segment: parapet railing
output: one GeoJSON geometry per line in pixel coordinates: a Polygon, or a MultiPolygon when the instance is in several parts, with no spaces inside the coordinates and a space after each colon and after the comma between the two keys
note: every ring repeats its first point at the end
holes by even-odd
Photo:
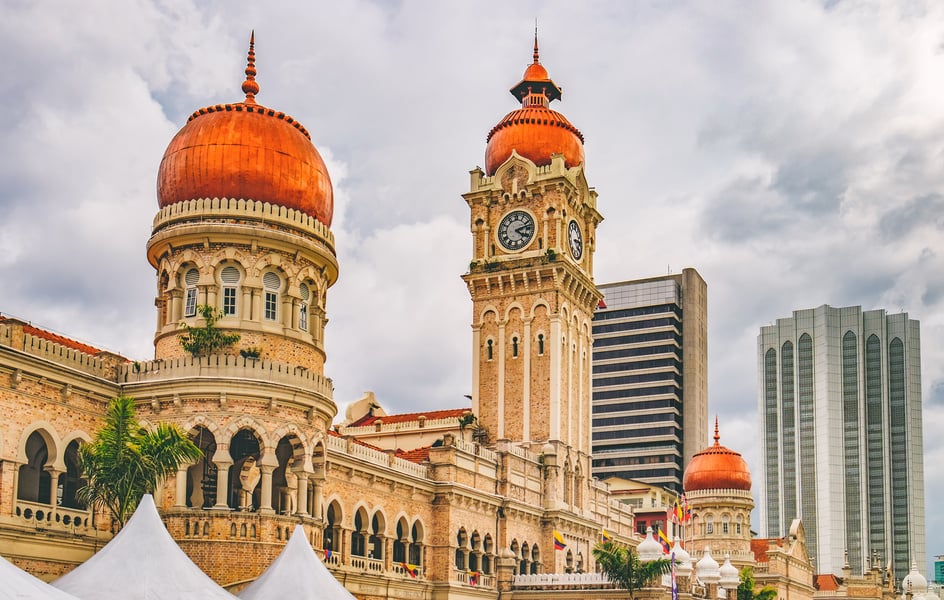
{"type": "Polygon", "coordinates": [[[512,582],[512,586],[521,588],[526,587],[611,587],[612,583],[603,573],[547,573],[546,574],[524,575],[515,575],[512,582]]]}
{"type": "Polygon", "coordinates": [[[486,460],[493,461],[493,462],[497,461],[497,456],[495,452],[484,447],[479,444],[462,440],[457,438],[454,442],[455,446],[459,449],[470,454],[476,455],[486,460]]]}
{"type": "MultiPolygon", "coordinates": [[[[393,423],[381,423],[379,426],[375,424],[356,427],[343,427],[343,434],[358,437],[379,432],[420,431],[427,429],[446,428],[459,428],[458,417],[448,417],[440,419],[428,419],[424,421],[422,427],[419,420],[405,421],[393,423]]],[[[380,417],[381,422],[384,418],[380,417]]]]}
{"type": "Polygon", "coordinates": [[[334,237],[329,228],[317,219],[305,213],[286,207],[250,199],[214,198],[203,198],[174,203],[161,209],[154,218],[153,227],[155,231],[162,227],[178,221],[199,217],[204,218],[208,216],[246,218],[252,218],[314,233],[334,252],[334,237]]]}
{"type": "Polygon", "coordinates": [[[329,436],[326,439],[326,446],[328,450],[351,456],[379,466],[387,467],[397,471],[425,479],[428,475],[426,466],[397,457],[390,453],[368,447],[361,444],[354,443],[352,439],[349,444],[347,439],[329,436]]]}
{"type": "Polygon", "coordinates": [[[40,503],[16,499],[14,503],[14,515],[19,518],[26,524],[42,529],[72,532],[77,533],[83,533],[93,530],[91,512],[87,510],[40,503]]]}
{"type": "MultiPolygon", "coordinates": [[[[105,362],[100,358],[44,338],[25,333],[23,333],[23,348],[15,348],[33,356],[50,361],[99,377],[108,378],[108,371],[105,362]]],[[[13,348],[11,326],[0,324],[0,344],[13,348]]]]}
{"type": "Polygon", "coordinates": [[[205,357],[186,357],[130,363],[122,367],[119,377],[119,383],[147,382],[190,377],[235,378],[270,382],[296,386],[310,390],[330,399],[333,393],[333,384],[331,379],[302,367],[280,362],[261,359],[254,359],[231,355],[212,355],[205,357]]]}

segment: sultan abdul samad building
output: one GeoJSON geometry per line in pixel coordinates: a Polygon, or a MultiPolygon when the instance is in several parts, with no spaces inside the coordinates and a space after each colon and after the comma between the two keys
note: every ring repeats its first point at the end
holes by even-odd
{"type": "MultiPolygon", "coordinates": [[[[93,514],[75,499],[83,478],[76,461],[77,447],[97,432],[109,400],[120,394],[135,397],[141,421],[178,423],[204,452],[202,460],[182,467],[156,497],[168,530],[184,551],[219,584],[237,591],[269,566],[298,522],[336,577],[359,598],[487,598],[586,597],[590,585],[596,597],[616,597],[596,575],[591,550],[605,531],[620,543],[638,545],[633,514],[590,475],[592,314],[601,297],[591,278],[599,213],[596,195],[585,178],[583,136],[565,117],[548,106],[562,94],[540,63],[536,39],[532,62],[511,92],[520,104],[489,132],[484,169],[474,168],[467,194],[474,251],[465,280],[472,298],[473,374],[471,407],[388,417],[370,397],[355,403],[344,426],[332,427],[337,411],[324,370],[328,291],[340,273],[332,233],[333,191],[328,172],[306,129],[289,115],[260,104],[251,43],[242,101],[200,108],[170,142],[158,170],[157,209],[146,255],[156,275],[155,359],[135,362],[9,318],[0,319],[0,496],[0,556],[49,581],[87,559],[112,538],[107,514],[93,514]],[[219,330],[240,335],[237,345],[222,353],[195,358],[181,346],[181,323],[200,326],[203,304],[220,311],[219,330]],[[555,533],[566,546],[555,550],[555,533]]],[[[695,518],[684,537],[693,554],[710,545],[797,600],[812,597],[812,574],[798,520],[782,540],[750,540],[750,475],[740,456],[715,442],[685,476],[695,518]]]]}

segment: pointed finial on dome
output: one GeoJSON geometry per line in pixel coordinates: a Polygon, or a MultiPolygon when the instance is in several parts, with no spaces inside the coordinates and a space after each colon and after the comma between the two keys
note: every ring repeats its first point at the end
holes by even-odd
{"type": "Polygon", "coordinates": [[[719,445],[720,440],[719,429],[719,424],[718,417],[716,414],[714,435],[715,445],[719,445]]]}
{"type": "Polygon", "coordinates": [[[245,103],[250,104],[255,104],[255,95],[259,93],[259,86],[255,79],[256,72],[255,65],[254,38],[254,29],[251,34],[247,59],[247,65],[245,72],[247,78],[242,85],[242,90],[246,95],[245,103]]]}
{"type": "Polygon", "coordinates": [[[533,62],[535,64],[539,64],[539,58],[538,35],[538,30],[537,19],[535,19],[535,30],[534,39],[533,62]]]}

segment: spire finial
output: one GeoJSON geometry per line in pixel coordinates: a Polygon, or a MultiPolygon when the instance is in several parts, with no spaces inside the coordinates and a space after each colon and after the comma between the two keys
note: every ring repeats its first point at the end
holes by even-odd
{"type": "Polygon", "coordinates": [[[719,431],[719,424],[718,417],[716,414],[714,435],[715,445],[719,445],[720,438],[719,431]]]}
{"type": "Polygon", "coordinates": [[[537,19],[535,19],[535,28],[534,41],[533,60],[534,64],[539,64],[539,58],[538,35],[538,30],[537,19]]]}
{"type": "Polygon", "coordinates": [[[242,90],[246,95],[245,103],[250,104],[255,104],[255,95],[259,93],[259,86],[255,79],[256,72],[255,65],[254,38],[254,29],[251,34],[247,59],[247,66],[245,70],[246,78],[242,85],[242,90]]]}

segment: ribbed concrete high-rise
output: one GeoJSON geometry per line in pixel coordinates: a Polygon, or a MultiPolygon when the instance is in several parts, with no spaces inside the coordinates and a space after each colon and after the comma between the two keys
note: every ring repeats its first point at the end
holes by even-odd
{"type": "Polygon", "coordinates": [[[681,492],[682,475],[690,459],[708,445],[707,387],[707,285],[695,269],[687,268],[678,274],[600,285],[605,300],[595,311],[593,326],[593,474],[600,478],[615,476],[639,480],[681,492]]]}
{"type": "Polygon", "coordinates": [[[907,574],[912,560],[924,565],[926,550],[922,434],[919,322],[906,313],[888,314],[883,310],[864,311],[858,306],[836,308],[825,305],[812,309],[794,311],[793,316],[761,328],[758,338],[759,400],[763,457],[758,492],[762,535],[770,537],[785,535],[792,519],[800,516],[805,526],[811,555],[819,573],[841,573],[846,554],[853,573],[864,573],[871,561],[891,562],[897,581],[907,574]]]}

